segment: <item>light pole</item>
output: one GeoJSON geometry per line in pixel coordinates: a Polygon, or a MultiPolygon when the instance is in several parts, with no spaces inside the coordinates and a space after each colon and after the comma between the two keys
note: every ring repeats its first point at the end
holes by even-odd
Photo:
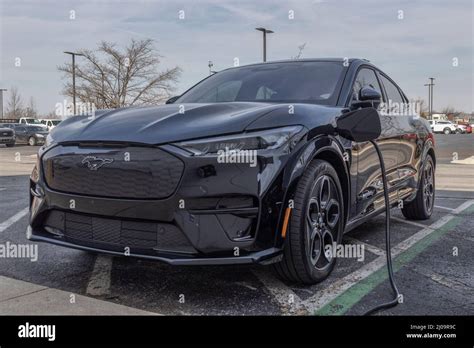
{"type": "Polygon", "coordinates": [[[424,84],[424,86],[428,86],[428,90],[429,98],[428,103],[430,119],[434,118],[433,117],[433,86],[436,85],[432,82],[436,79],[432,77],[431,77],[429,78],[430,82],[429,84],[424,84]]]}
{"type": "Polygon", "coordinates": [[[83,54],[67,51],[63,52],[66,54],[70,54],[72,57],[72,68],[73,86],[73,108],[74,116],[76,113],[76,99],[75,80],[75,56],[84,56],[83,54]]]}
{"type": "Polygon", "coordinates": [[[0,89],[0,109],[1,119],[5,118],[4,117],[3,104],[3,92],[8,90],[6,89],[0,89]]]}
{"type": "Polygon", "coordinates": [[[432,82],[436,79],[432,77],[430,77],[430,85],[431,93],[430,91],[431,98],[430,111],[431,109],[430,117],[432,120],[433,116],[433,98],[434,100],[433,89],[434,83],[432,82]]]}
{"type": "Polygon", "coordinates": [[[274,33],[273,31],[265,28],[260,27],[258,28],[254,28],[258,31],[261,31],[263,34],[263,62],[266,62],[266,35],[269,34],[274,33]]]}
{"type": "Polygon", "coordinates": [[[423,85],[428,87],[428,107],[429,119],[432,119],[431,110],[431,88],[430,84],[425,84],[423,85]]]}

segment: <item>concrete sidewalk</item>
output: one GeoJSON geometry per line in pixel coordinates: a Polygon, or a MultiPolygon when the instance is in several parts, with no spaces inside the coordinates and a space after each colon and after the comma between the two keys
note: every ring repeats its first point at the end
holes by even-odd
{"type": "Polygon", "coordinates": [[[149,312],[110,302],[104,301],[73,293],[46,287],[2,276],[0,276],[0,315],[157,315],[157,313],[149,312]]]}

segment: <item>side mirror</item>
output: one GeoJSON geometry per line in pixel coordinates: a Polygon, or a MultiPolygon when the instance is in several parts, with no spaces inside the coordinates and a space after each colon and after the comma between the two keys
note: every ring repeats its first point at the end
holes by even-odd
{"type": "Polygon", "coordinates": [[[171,104],[175,102],[180,96],[174,96],[170,98],[164,103],[167,104],[171,104]]]}
{"type": "Polygon", "coordinates": [[[381,124],[379,114],[377,110],[371,107],[345,113],[336,120],[336,132],[343,137],[356,142],[363,142],[377,139],[381,133],[381,124]]]}
{"type": "Polygon", "coordinates": [[[367,86],[363,87],[359,90],[359,100],[362,101],[381,101],[381,94],[377,91],[371,87],[367,86]]]}
{"type": "Polygon", "coordinates": [[[358,100],[351,103],[351,108],[354,109],[362,108],[367,107],[372,107],[377,108],[381,102],[382,97],[380,93],[372,87],[366,86],[362,87],[359,91],[358,100]]]}

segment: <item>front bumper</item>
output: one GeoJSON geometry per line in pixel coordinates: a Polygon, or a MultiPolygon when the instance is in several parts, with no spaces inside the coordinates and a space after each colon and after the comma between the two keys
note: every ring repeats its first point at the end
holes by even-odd
{"type": "MultiPolygon", "coordinates": [[[[159,147],[184,162],[184,170],[175,191],[168,197],[160,199],[140,199],[100,197],[62,192],[51,189],[46,182],[43,168],[37,171],[39,178],[30,181],[30,222],[27,233],[29,239],[73,248],[122,256],[129,256],[162,261],[176,265],[198,265],[270,263],[280,260],[282,251],[277,242],[279,221],[284,193],[281,183],[284,169],[290,158],[288,153],[259,153],[257,166],[252,167],[247,163],[218,163],[213,156],[193,157],[185,151],[169,145],[159,147]]],[[[41,161],[47,153],[40,153],[41,161]]],[[[90,154],[95,149],[87,149],[90,154]]],[[[37,166],[43,167],[40,160],[37,166]]]]}
{"type": "Polygon", "coordinates": [[[14,137],[0,137],[0,144],[15,144],[16,140],[16,138],[14,137]]]}

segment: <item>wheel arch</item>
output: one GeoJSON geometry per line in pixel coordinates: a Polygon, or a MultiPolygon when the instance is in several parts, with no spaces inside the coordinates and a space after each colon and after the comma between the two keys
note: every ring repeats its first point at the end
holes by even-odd
{"type": "Polygon", "coordinates": [[[343,197],[344,213],[344,228],[346,224],[349,214],[350,197],[351,189],[350,181],[349,164],[351,160],[351,154],[349,150],[344,150],[342,145],[332,136],[321,136],[308,143],[306,147],[294,161],[295,164],[288,169],[283,181],[284,187],[286,187],[281,211],[278,224],[276,245],[280,247],[283,243],[283,238],[281,238],[281,234],[285,212],[287,206],[289,201],[294,198],[294,194],[299,180],[303,173],[311,162],[316,159],[320,159],[326,161],[333,166],[338,176],[341,187],[343,197]],[[349,161],[344,161],[344,152],[349,152],[349,161]]]}

